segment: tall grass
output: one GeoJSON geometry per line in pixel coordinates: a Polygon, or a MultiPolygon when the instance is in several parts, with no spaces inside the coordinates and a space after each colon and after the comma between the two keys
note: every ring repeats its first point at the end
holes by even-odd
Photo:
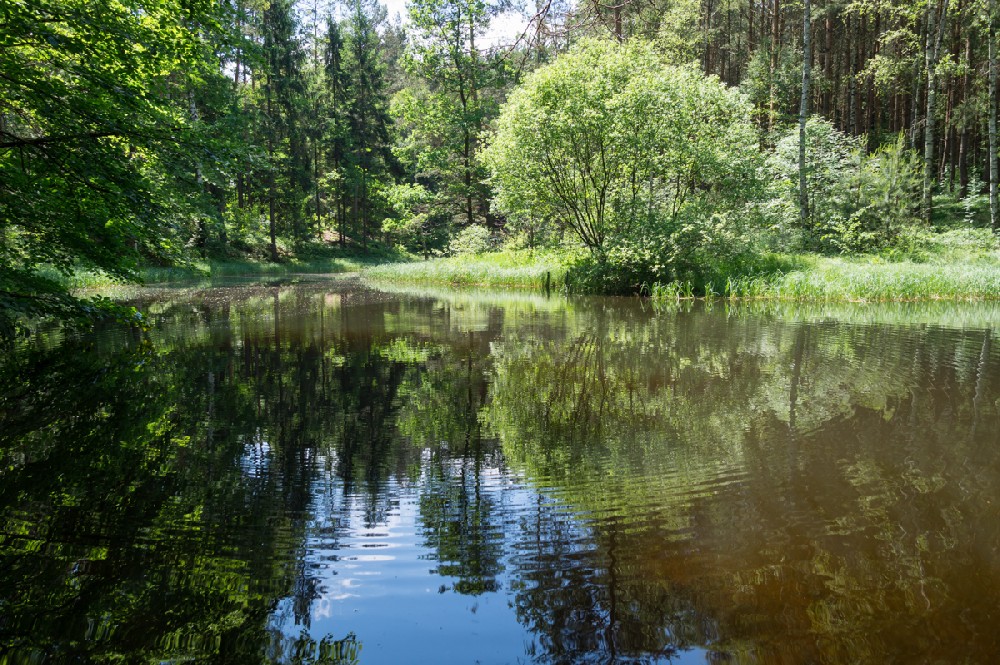
{"type": "MultiPolygon", "coordinates": [[[[929,236],[916,254],[892,260],[879,256],[832,257],[811,254],[775,255],[763,271],[755,265],[750,273],[736,266],[731,275],[718,268],[712,271],[711,280],[703,283],[684,280],[649,284],[643,290],[650,295],[654,305],[663,306],[699,297],[732,301],[761,300],[815,302],[893,302],[939,300],[1000,300],[1000,249],[988,232],[961,231],[929,236]]],[[[574,263],[568,254],[521,250],[403,263],[381,264],[363,268],[362,275],[372,280],[398,283],[505,288],[561,290],[574,263]]]]}
{"type": "Polygon", "coordinates": [[[915,263],[911,262],[881,263],[842,259],[825,258],[817,261],[812,270],[795,272],[783,276],[772,285],[770,297],[786,300],[815,301],[859,301],[868,302],[938,300],[977,300],[1000,299],[1000,262],[980,263],[915,263]]]}
{"type": "MultiPolygon", "coordinates": [[[[711,284],[705,287],[703,295],[708,299],[720,297],[729,301],[758,300],[812,302],[905,302],[944,300],[1000,300],[1000,240],[987,229],[961,229],[940,233],[921,233],[908,252],[896,251],[887,256],[869,255],[836,257],[805,254],[789,255],[787,264],[795,268],[751,275],[728,275],[716,290],[711,284]]],[[[692,296],[691,284],[654,284],[650,290],[655,305],[669,306],[692,296]]]]}
{"type": "MultiPolygon", "coordinates": [[[[706,288],[706,296],[734,300],[770,300],[812,302],[894,302],[940,300],[1000,300],[1000,260],[959,261],[954,263],[938,261],[922,263],[907,261],[888,263],[875,257],[857,258],[817,257],[802,257],[807,266],[794,271],[754,277],[737,276],[728,278],[722,290],[716,295],[706,288]]],[[[689,284],[655,284],[651,290],[654,302],[662,305],[691,297],[689,284]]]]}
{"type": "MultiPolygon", "coordinates": [[[[811,254],[770,255],[748,265],[708,266],[700,281],[655,282],[642,287],[657,307],[670,306],[699,297],[731,301],[864,302],[893,302],[947,300],[1000,300],[1000,242],[989,230],[965,229],[923,235],[909,252],[878,256],[829,257],[811,254]]],[[[248,260],[214,261],[197,260],[181,267],[144,267],[140,280],[148,285],[169,282],[203,282],[226,277],[281,276],[294,274],[359,272],[372,282],[561,291],[566,289],[569,275],[581,258],[571,251],[512,250],[423,261],[385,263],[393,256],[365,256],[328,252],[275,264],[248,260]]],[[[40,272],[73,290],[104,289],[120,283],[104,274],[80,271],[67,277],[49,268],[40,272]]]]}
{"type": "Polygon", "coordinates": [[[504,251],[477,255],[464,255],[419,262],[381,264],[364,269],[361,274],[369,280],[419,284],[550,290],[560,290],[565,283],[566,268],[561,256],[555,253],[531,251],[504,251]]]}

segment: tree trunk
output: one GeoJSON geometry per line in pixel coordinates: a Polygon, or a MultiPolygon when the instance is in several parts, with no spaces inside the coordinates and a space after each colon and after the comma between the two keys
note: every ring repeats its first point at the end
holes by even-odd
{"type": "MultiPolygon", "coordinates": [[[[961,125],[958,152],[958,162],[960,198],[965,198],[968,194],[968,187],[969,179],[967,158],[969,138],[969,123],[965,113],[960,119],[961,125]]],[[[966,69],[963,75],[961,96],[963,105],[968,101],[969,93],[969,71],[972,62],[971,39],[968,34],[965,39],[964,62],[966,69]]]]}
{"type": "Polygon", "coordinates": [[[347,218],[345,197],[342,191],[337,196],[338,222],[338,239],[340,247],[343,248],[346,246],[346,216],[347,218]]]}
{"type": "Polygon", "coordinates": [[[243,6],[242,2],[237,2],[236,7],[236,13],[237,23],[236,27],[238,43],[235,53],[234,74],[233,81],[235,89],[240,83],[242,59],[243,58],[242,41],[244,36],[243,31],[243,6]]]}
{"type": "Polygon", "coordinates": [[[276,213],[275,209],[276,201],[274,166],[274,132],[271,93],[271,80],[269,76],[267,83],[266,102],[268,121],[267,125],[268,139],[268,193],[269,215],[269,233],[271,261],[278,262],[278,253],[276,245],[276,213]]]}
{"type": "Polygon", "coordinates": [[[829,116],[831,113],[831,98],[832,94],[830,86],[833,80],[832,57],[833,48],[832,43],[832,35],[833,31],[832,22],[832,10],[828,9],[824,24],[824,39],[823,74],[825,89],[822,94],[822,114],[829,116]]]}
{"type": "Polygon", "coordinates": [[[769,121],[769,129],[773,130],[775,126],[776,120],[777,92],[775,83],[779,61],[780,25],[780,0],[774,0],[771,31],[770,60],[769,121]]]}
{"type": "Polygon", "coordinates": [[[1000,232],[1000,211],[998,211],[998,182],[1000,178],[998,171],[997,138],[997,78],[996,13],[995,0],[990,0],[988,5],[989,17],[989,116],[988,120],[989,150],[990,211],[991,225],[994,232],[1000,232]]]}
{"type": "Polygon", "coordinates": [[[859,21],[855,16],[855,12],[852,11],[848,18],[848,32],[853,40],[848,43],[849,60],[847,72],[848,89],[845,128],[846,133],[857,134],[856,119],[856,92],[857,52],[853,41],[857,41],[857,28],[859,21]]]}
{"type": "MultiPolygon", "coordinates": [[[[911,149],[917,152],[920,140],[919,127],[919,111],[922,106],[920,97],[921,87],[920,83],[921,77],[921,67],[923,60],[918,52],[914,59],[914,73],[912,77],[912,96],[910,136],[911,149]]],[[[920,42],[926,42],[927,28],[930,12],[928,12],[928,19],[922,22],[921,27],[920,42]]]]}
{"type": "Polygon", "coordinates": [[[936,172],[934,154],[936,138],[935,123],[937,76],[937,68],[943,32],[946,21],[949,0],[940,0],[940,13],[937,4],[929,5],[928,29],[926,54],[927,96],[926,124],[924,146],[924,167],[922,212],[925,223],[930,223],[933,207],[933,197],[936,172]]]}
{"type": "Polygon", "coordinates": [[[804,228],[808,218],[808,197],[806,173],[806,125],[808,117],[811,70],[811,7],[810,0],[804,0],[803,15],[803,51],[802,84],[799,117],[799,192],[800,222],[804,228]]]}

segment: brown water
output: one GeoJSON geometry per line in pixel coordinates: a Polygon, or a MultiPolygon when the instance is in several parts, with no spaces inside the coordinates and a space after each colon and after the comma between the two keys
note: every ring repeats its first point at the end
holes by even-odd
{"type": "Polygon", "coordinates": [[[147,333],[110,328],[76,336],[50,331],[0,361],[0,662],[560,663],[613,662],[993,662],[1000,651],[1000,344],[1000,307],[994,304],[754,308],[706,307],[659,313],[640,301],[443,292],[388,292],[350,280],[307,280],[294,284],[148,290],[135,297],[153,324],[147,333]]]}

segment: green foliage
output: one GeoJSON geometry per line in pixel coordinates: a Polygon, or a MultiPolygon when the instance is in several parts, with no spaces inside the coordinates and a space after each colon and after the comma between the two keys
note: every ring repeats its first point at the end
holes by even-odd
{"type": "Polygon", "coordinates": [[[767,280],[795,268],[799,263],[789,256],[755,250],[752,246],[740,248],[735,237],[729,242],[710,242],[694,238],[690,246],[677,246],[673,266],[654,270],[659,264],[651,263],[660,259],[651,251],[641,254],[635,252],[630,256],[620,251],[614,251],[605,262],[596,261],[592,256],[580,256],[568,266],[566,282],[570,291],[583,294],[622,294],[637,293],[650,294],[657,285],[663,288],[678,289],[684,298],[708,296],[721,293],[727,283],[744,280],[767,280]]]}
{"type": "Polygon", "coordinates": [[[869,259],[853,260],[845,258],[821,258],[806,270],[789,273],[776,282],[768,297],[786,300],[817,301],[901,301],[951,299],[956,300],[995,300],[1000,292],[1000,263],[900,262],[890,263],[869,259]]]}
{"type": "Polygon", "coordinates": [[[140,260],[150,256],[164,261],[180,253],[183,242],[171,224],[172,216],[190,213],[193,207],[183,188],[171,181],[179,169],[207,146],[189,132],[189,113],[178,101],[199,69],[202,37],[214,34],[214,5],[173,0],[138,1],[127,4],[73,0],[5,3],[0,34],[0,294],[4,300],[4,329],[18,313],[50,312],[62,315],[72,299],[52,291],[33,275],[44,265],[67,274],[79,267],[125,278],[134,277],[140,260]]]}
{"type": "Polygon", "coordinates": [[[417,252],[427,258],[444,250],[449,239],[450,220],[443,209],[445,204],[440,195],[435,195],[420,184],[398,184],[389,188],[385,194],[392,215],[383,222],[383,229],[395,237],[397,241],[410,251],[417,252]]]}
{"type": "Polygon", "coordinates": [[[479,225],[472,225],[464,228],[452,239],[449,248],[453,254],[462,255],[475,255],[482,254],[490,250],[493,244],[490,231],[485,226],[479,225]]]}
{"type": "Polygon", "coordinates": [[[977,227],[981,228],[990,227],[989,183],[985,183],[976,171],[971,172],[964,197],[959,183],[955,182],[954,173],[946,172],[945,177],[938,185],[939,194],[935,196],[932,226],[938,229],[947,229],[977,227]]]}
{"type": "Polygon", "coordinates": [[[379,30],[385,25],[386,9],[374,0],[353,0],[345,27],[343,69],[347,85],[347,128],[346,187],[354,235],[364,244],[377,232],[381,224],[382,212],[377,196],[390,180],[389,171],[394,168],[394,157],[391,151],[389,104],[385,63],[382,58],[379,30]]]}
{"type": "Polygon", "coordinates": [[[223,254],[230,254],[257,259],[264,259],[270,256],[266,207],[260,204],[253,204],[242,207],[236,206],[229,206],[222,215],[222,221],[227,231],[227,241],[225,247],[217,250],[216,255],[223,254]]]}
{"type": "Polygon", "coordinates": [[[745,75],[740,83],[740,90],[747,95],[761,120],[772,126],[783,117],[790,117],[790,109],[797,109],[801,92],[802,76],[802,52],[793,48],[781,48],[777,54],[776,70],[771,69],[772,45],[768,44],[752,53],[747,63],[745,75]],[[772,101],[774,105],[774,118],[769,117],[772,101]]]}
{"type": "Polygon", "coordinates": [[[262,107],[263,116],[262,137],[267,156],[265,177],[269,227],[271,261],[280,259],[275,237],[281,232],[295,239],[303,238],[305,233],[301,202],[309,188],[309,165],[303,119],[305,115],[306,85],[303,70],[305,55],[302,43],[298,35],[292,0],[274,0],[265,7],[261,25],[263,40],[262,48],[264,77],[262,107]]]}
{"type": "Polygon", "coordinates": [[[943,262],[968,262],[972,261],[985,262],[1000,260],[1000,237],[986,228],[961,228],[939,233],[926,233],[922,235],[921,240],[926,249],[943,262]]]}
{"type": "Polygon", "coordinates": [[[700,14],[701,7],[699,0],[677,0],[668,4],[662,15],[660,28],[656,36],[656,46],[672,64],[682,65],[697,62],[704,38],[699,32],[701,19],[700,14]]]}
{"type": "Polygon", "coordinates": [[[809,202],[809,227],[802,228],[799,221],[798,196],[798,128],[790,129],[778,142],[770,158],[770,165],[775,177],[772,211],[778,227],[780,243],[799,247],[837,249],[834,239],[846,225],[845,212],[849,207],[849,181],[860,171],[861,155],[861,140],[839,132],[829,122],[814,117],[809,119],[806,126],[806,161],[809,202]]]}
{"type": "Polygon", "coordinates": [[[602,291],[634,291],[640,284],[698,273],[707,259],[735,260],[751,246],[750,237],[758,222],[760,153],[748,106],[737,93],[689,68],[667,66],[650,45],[636,40],[624,45],[587,40],[531,75],[512,95],[501,113],[496,134],[485,155],[497,190],[495,206],[509,218],[551,220],[571,232],[592,252],[594,265],[584,270],[583,282],[605,285],[602,291]]]}
{"type": "Polygon", "coordinates": [[[881,147],[872,154],[864,156],[856,181],[856,207],[850,218],[850,229],[843,241],[845,246],[860,251],[877,248],[905,245],[922,226],[914,199],[921,186],[920,176],[921,164],[916,154],[907,147],[902,134],[893,142],[881,147]]]}
{"type": "Polygon", "coordinates": [[[652,283],[649,290],[655,304],[671,304],[688,297],[715,295],[728,300],[827,302],[885,302],[955,300],[996,300],[1000,291],[1000,240],[987,229],[959,229],[943,233],[914,233],[906,249],[899,246],[880,255],[830,257],[813,254],[763,254],[754,263],[727,270],[713,270],[708,281],[699,283],[687,279],[672,283],[652,283]]]}
{"type": "Polygon", "coordinates": [[[413,175],[432,181],[435,190],[448,194],[448,212],[467,225],[485,222],[489,212],[490,191],[478,152],[482,134],[489,120],[495,115],[498,104],[498,91],[506,77],[506,60],[499,51],[491,53],[485,49],[490,21],[500,7],[481,0],[413,0],[407,7],[414,34],[406,62],[408,72],[423,79],[421,83],[398,94],[393,111],[401,130],[399,154],[413,175]]]}
{"type": "Polygon", "coordinates": [[[919,217],[919,193],[922,187],[919,158],[906,145],[901,135],[869,156],[863,152],[863,139],[848,136],[834,128],[828,121],[813,116],[806,124],[807,147],[806,153],[809,206],[808,224],[804,229],[799,219],[798,204],[798,128],[791,130],[779,140],[770,161],[775,177],[772,209],[779,233],[778,240],[783,245],[827,252],[862,252],[883,250],[905,243],[921,225],[919,217]]]}
{"type": "MultiPolygon", "coordinates": [[[[760,251],[874,252],[890,260],[924,261],[931,254],[915,209],[920,160],[898,135],[876,150],[889,131],[904,129],[914,146],[927,124],[924,86],[926,3],[834,6],[813,29],[827,45],[815,69],[814,107],[829,119],[809,121],[809,223],[797,220],[796,133],[783,136],[782,119],[798,104],[802,58],[794,4],[772,14],[762,5],[674,0],[643,5],[575,7],[558,2],[543,6],[527,35],[510,48],[493,48],[491,26],[508,3],[479,0],[416,0],[408,5],[409,23],[388,26],[385,8],[374,0],[349,0],[340,10],[286,0],[207,3],[202,0],[41,0],[7,3],[0,22],[0,333],[10,335],[19,319],[47,312],[65,318],[95,311],[64,293],[78,274],[105,280],[136,279],[143,268],[205,259],[290,261],[321,243],[376,248],[385,240],[428,258],[450,251],[481,251],[483,238],[449,238],[458,229],[503,240],[508,248],[556,247],[575,237],[593,256],[574,259],[569,281],[580,292],[628,293],[676,280],[696,293],[721,292],[726,281],[761,277],[760,251]],[[758,145],[777,144],[766,170],[758,145]],[[552,29],[572,13],[573,36],[552,29]],[[865,53],[871,21],[879,48],[865,53]],[[753,120],[772,131],[762,142],[753,120]],[[587,38],[614,34],[616,43],[587,38]],[[492,146],[482,151],[494,124],[492,146]]],[[[949,13],[937,78],[946,98],[933,117],[945,130],[930,138],[941,147],[933,225],[940,229],[988,224],[987,184],[980,179],[985,141],[987,29],[983,7],[973,4],[949,13]]]]}

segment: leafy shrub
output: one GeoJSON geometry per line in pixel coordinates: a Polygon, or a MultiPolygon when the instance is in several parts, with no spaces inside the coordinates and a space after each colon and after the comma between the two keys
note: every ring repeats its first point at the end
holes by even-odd
{"type": "Polygon", "coordinates": [[[902,136],[868,156],[864,154],[861,138],[848,136],[823,119],[814,116],[806,124],[806,160],[809,207],[807,224],[803,226],[799,216],[798,171],[798,128],[791,130],[779,140],[769,162],[773,173],[774,202],[772,210],[778,223],[780,241],[787,245],[825,252],[872,252],[912,244],[913,236],[922,226],[919,209],[922,182],[919,157],[905,146],[902,136]]]}
{"type": "Polygon", "coordinates": [[[397,184],[386,189],[385,196],[392,215],[383,222],[383,230],[408,250],[422,254],[425,258],[442,253],[448,241],[450,225],[449,217],[443,210],[443,199],[420,184],[397,184]]]}
{"type": "Polygon", "coordinates": [[[704,262],[751,252],[761,216],[761,157],[748,103],[735,91],[693,68],[668,66],[650,45],[635,39],[624,45],[589,39],[532,74],[510,97],[499,118],[497,132],[483,159],[492,171],[498,212],[520,223],[522,228],[552,223],[576,236],[591,252],[593,261],[581,261],[572,277],[588,291],[634,291],[642,284],[703,271],[704,262]]]}
{"type": "Polygon", "coordinates": [[[270,241],[265,208],[261,205],[250,205],[243,207],[233,205],[226,208],[222,217],[227,239],[227,248],[214,248],[216,254],[222,254],[230,252],[235,256],[246,256],[258,259],[264,259],[270,256],[270,241]]]}
{"type": "Polygon", "coordinates": [[[939,233],[927,233],[922,236],[925,249],[946,260],[961,261],[996,257],[1000,259],[1000,238],[988,228],[961,228],[939,233]]]}
{"type": "Polygon", "coordinates": [[[490,232],[485,226],[473,224],[464,228],[452,239],[449,247],[452,254],[461,255],[475,255],[484,253],[492,249],[492,241],[490,232]]]}

